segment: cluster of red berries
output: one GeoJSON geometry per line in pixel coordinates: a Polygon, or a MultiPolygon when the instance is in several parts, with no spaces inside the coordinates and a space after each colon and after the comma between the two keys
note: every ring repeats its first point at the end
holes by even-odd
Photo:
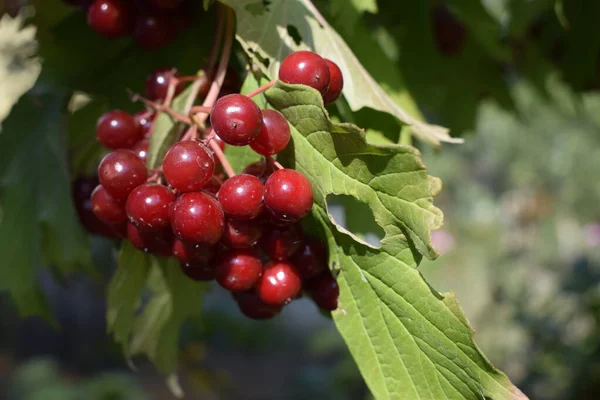
{"type": "MultiPolygon", "coordinates": [[[[151,128],[150,111],[133,115],[120,110],[109,111],[98,120],[96,133],[99,141],[113,151],[104,157],[98,167],[99,184],[90,195],[91,210],[107,229],[130,241],[138,249],[163,257],[173,256],[179,260],[183,272],[193,280],[216,280],[222,286],[232,292],[242,312],[252,318],[261,319],[273,317],[287,304],[306,290],[320,307],[327,310],[336,310],[339,289],[327,266],[327,253],[324,244],[304,235],[299,222],[310,212],[313,204],[313,189],[307,178],[298,171],[281,167],[272,157],[286,147],[291,137],[289,123],[279,112],[267,109],[261,110],[250,97],[238,93],[221,96],[210,110],[211,133],[202,140],[180,140],[168,150],[159,169],[148,172],[145,162],[151,128]],[[220,168],[223,153],[215,155],[216,147],[222,151],[226,145],[248,146],[266,159],[247,166],[243,173],[226,178],[220,168]],[[218,146],[207,146],[212,139],[218,146]]],[[[343,84],[338,66],[312,52],[302,51],[288,56],[282,63],[280,79],[289,83],[306,84],[320,91],[326,102],[336,101],[343,84]]],[[[147,81],[146,94],[151,100],[165,97],[168,80],[174,77],[173,70],[163,69],[151,75],[147,81]]],[[[89,183],[84,190],[90,193],[89,183]]]]}
{"type": "Polygon", "coordinates": [[[70,5],[80,7],[86,12],[88,25],[95,31],[108,38],[118,38],[131,35],[138,46],[151,50],[159,49],[171,41],[184,29],[189,25],[191,16],[195,13],[192,2],[184,2],[184,0],[138,0],[134,1],[126,0],[63,0],[70,5]]]}

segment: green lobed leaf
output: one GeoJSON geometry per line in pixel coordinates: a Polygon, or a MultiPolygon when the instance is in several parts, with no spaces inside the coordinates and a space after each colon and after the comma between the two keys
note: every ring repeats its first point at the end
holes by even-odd
{"type": "Polygon", "coordinates": [[[462,142],[450,137],[447,129],[422,122],[399,105],[384,91],[361,64],[348,46],[308,0],[276,0],[265,2],[255,0],[223,1],[235,10],[237,17],[237,39],[254,62],[270,77],[275,77],[281,61],[285,56],[294,51],[307,48],[312,49],[321,55],[336,62],[343,72],[345,83],[343,93],[353,111],[366,107],[389,113],[412,127],[414,134],[421,139],[436,145],[442,142],[462,142]],[[267,66],[262,60],[268,60],[267,66]]]}
{"type": "Polygon", "coordinates": [[[72,201],[66,150],[66,127],[63,113],[67,98],[67,92],[57,92],[36,95],[30,94],[21,98],[3,124],[0,139],[0,251],[6,261],[0,271],[1,288],[10,289],[22,313],[27,314],[41,312],[48,309],[41,293],[36,293],[35,282],[36,272],[44,265],[50,265],[63,276],[79,268],[90,268],[90,258],[87,243],[87,237],[78,223],[72,201]]]}
{"type": "Polygon", "coordinates": [[[440,189],[440,181],[428,175],[415,148],[400,145],[378,146],[367,144],[362,131],[353,125],[332,123],[323,107],[321,97],[315,90],[298,85],[278,84],[266,93],[269,102],[285,115],[292,125],[293,144],[282,161],[306,174],[312,182],[315,193],[312,230],[316,230],[328,243],[330,268],[339,274],[337,278],[340,289],[339,308],[332,315],[373,395],[379,399],[482,399],[522,399],[526,398],[503,373],[495,369],[479,350],[473,340],[473,332],[452,295],[441,295],[431,288],[416,269],[422,254],[431,258],[436,256],[429,237],[430,231],[442,225],[442,214],[431,202],[440,189]],[[354,196],[370,205],[377,222],[386,232],[381,248],[374,248],[360,242],[350,233],[332,222],[327,211],[326,196],[331,193],[354,196]]]}

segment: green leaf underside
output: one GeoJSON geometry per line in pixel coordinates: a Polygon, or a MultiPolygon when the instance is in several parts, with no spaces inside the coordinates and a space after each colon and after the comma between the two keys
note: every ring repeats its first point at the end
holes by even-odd
{"type": "Polygon", "coordinates": [[[424,123],[411,115],[391,99],[360,63],[349,47],[335,30],[331,28],[309,1],[303,0],[273,0],[266,4],[259,0],[222,1],[235,9],[237,20],[237,39],[253,61],[270,77],[276,77],[281,60],[291,52],[309,48],[321,55],[336,62],[342,70],[344,78],[344,95],[353,111],[368,107],[392,114],[401,121],[411,126],[416,136],[430,143],[437,145],[441,142],[459,142],[463,140],[451,138],[445,128],[424,123]],[[290,27],[295,28],[301,39],[299,43],[287,32],[290,27]],[[259,59],[265,59],[269,61],[268,67],[259,59]]]}
{"type": "Polygon", "coordinates": [[[48,317],[48,305],[36,286],[35,279],[37,271],[44,265],[52,265],[61,275],[68,274],[78,268],[90,268],[90,259],[86,243],[87,239],[77,221],[70,193],[70,180],[68,170],[66,150],[66,130],[63,107],[67,98],[66,92],[57,92],[38,96],[28,95],[22,97],[4,123],[0,136],[0,250],[7,264],[0,275],[1,289],[9,287],[22,315],[41,314],[48,317]]]}
{"type": "Polygon", "coordinates": [[[169,374],[175,367],[178,351],[179,329],[184,321],[201,310],[201,298],[206,290],[206,285],[195,282],[186,277],[175,259],[161,259],[146,254],[134,248],[130,243],[123,244],[119,258],[119,267],[109,286],[107,319],[109,332],[113,333],[116,341],[123,345],[125,354],[129,357],[139,354],[146,354],[162,373],[169,374]],[[142,305],[142,292],[147,288],[152,294],[146,305],[142,305]]]}
{"type": "Polygon", "coordinates": [[[452,294],[443,296],[431,288],[416,269],[422,254],[431,258],[436,256],[429,237],[430,231],[442,225],[442,214],[431,202],[441,187],[438,180],[427,175],[416,150],[403,146],[376,146],[365,143],[363,132],[350,124],[332,124],[323,107],[320,95],[314,90],[297,85],[279,83],[267,92],[268,101],[285,115],[292,125],[293,148],[284,155],[283,162],[296,168],[308,176],[315,190],[315,206],[312,214],[313,222],[329,244],[331,270],[340,271],[337,279],[340,286],[339,309],[333,313],[334,319],[373,394],[379,399],[480,399],[486,397],[494,399],[521,399],[525,397],[504,374],[493,367],[473,343],[473,333],[452,294]],[[327,211],[326,196],[331,193],[355,196],[371,206],[376,221],[387,232],[379,250],[357,241],[350,233],[332,223],[327,211]]]}

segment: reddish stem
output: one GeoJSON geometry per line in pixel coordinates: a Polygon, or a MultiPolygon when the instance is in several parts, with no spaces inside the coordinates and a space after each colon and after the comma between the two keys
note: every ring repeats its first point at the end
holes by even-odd
{"type": "Polygon", "coordinates": [[[189,140],[196,140],[198,136],[198,128],[196,125],[192,124],[186,132],[181,138],[180,140],[182,141],[189,140]]]}
{"type": "Polygon", "coordinates": [[[275,85],[277,81],[278,80],[272,80],[266,84],[246,94],[247,97],[252,97],[259,94],[264,92],[275,85]]]}
{"type": "Polygon", "coordinates": [[[277,161],[271,156],[266,156],[266,160],[272,165],[276,167],[278,169],[284,169],[284,167],[277,161]]]}
{"type": "Polygon", "coordinates": [[[171,109],[167,104],[168,94],[163,105],[149,100],[136,94],[132,96],[132,101],[139,101],[143,103],[147,106],[158,112],[164,112],[166,113],[176,120],[183,123],[190,124],[192,123],[191,119],[187,116],[183,114],[177,112],[171,109]]]}
{"type": "Polygon", "coordinates": [[[190,108],[190,113],[196,114],[205,113],[210,114],[211,110],[211,108],[210,107],[200,106],[194,106],[190,108]]]}
{"type": "Polygon", "coordinates": [[[228,177],[232,177],[236,175],[228,160],[216,141],[210,140],[207,145],[214,151],[215,155],[220,162],[228,177]]]}

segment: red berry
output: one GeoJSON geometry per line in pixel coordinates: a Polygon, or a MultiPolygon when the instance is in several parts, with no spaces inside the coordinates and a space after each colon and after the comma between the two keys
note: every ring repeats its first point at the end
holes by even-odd
{"type": "Polygon", "coordinates": [[[265,265],[262,276],[257,284],[257,292],[260,299],[267,304],[279,306],[286,304],[292,301],[300,292],[302,285],[300,276],[290,263],[279,261],[272,261],[265,265]]]}
{"type": "Polygon", "coordinates": [[[123,201],[115,198],[108,193],[102,185],[98,185],[92,194],[91,199],[92,209],[95,215],[104,223],[111,225],[122,223],[127,220],[127,215],[125,211],[125,205],[123,201]]]}
{"type": "Polygon", "coordinates": [[[145,13],[137,16],[132,36],[137,45],[143,49],[152,50],[157,50],[170,42],[175,36],[177,31],[174,19],[169,14],[158,13],[145,13]]]}
{"type": "MultiPolygon", "coordinates": [[[[166,97],[170,78],[179,78],[180,76],[174,68],[164,67],[156,70],[147,76],[145,83],[145,87],[146,97],[151,100],[161,100],[166,97]]],[[[175,88],[175,95],[177,95],[183,91],[185,87],[183,83],[178,83],[175,88]]]]}
{"type": "Polygon", "coordinates": [[[202,189],[202,191],[211,195],[215,198],[222,185],[222,181],[217,177],[213,175],[209,181],[202,189]]]}
{"type": "Polygon", "coordinates": [[[313,239],[309,239],[304,242],[302,247],[295,253],[292,259],[292,262],[296,269],[304,279],[314,277],[327,269],[327,252],[325,246],[320,242],[313,239]]]}
{"type": "Polygon", "coordinates": [[[172,254],[172,242],[173,240],[171,232],[167,230],[155,231],[144,231],[139,229],[131,223],[127,223],[127,237],[134,247],[138,248],[140,250],[163,257],[170,257],[172,254]]]}
{"type": "Polygon", "coordinates": [[[324,59],[317,54],[309,51],[297,51],[287,56],[281,64],[279,71],[279,79],[285,83],[294,84],[301,84],[309,86],[317,90],[322,94],[325,94],[330,84],[330,78],[329,69],[324,59]]]}
{"type": "Polygon", "coordinates": [[[265,229],[259,243],[262,250],[273,260],[282,260],[290,258],[295,252],[299,250],[303,243],[304,237],[302,230],[298,224],[295,224],[288,227],[270,227],[270,229],[265,229]]]}
{"type": "Polygon", "coordinates": [[[307,215],[311,210],[313,203],[313,190],[311,185],[307,178],[297,171],[289,169],[282,169],[273,173],[265,183],[265,188],[264,201],[266,206],[273,214],[276,217],[283,221],[296,221],[307,215]]]}
{"type": "Polygon", "coordinates": [[[147,160],[148,151],[149,145],[149,140],[147,139],[143,139],[138,142],[133,146],[131,150],[145,163],[147,160]]]}
{"type": "Polygon", "coordinates": [[[277,111],[267,109],[262,111],[263,124],[259,135],[250,143],[250,147],[256,152],[261,155],[268,156],[279,153],[281,151],[286,147],[290,139],[290,129],[287,120],[277,111]]]}
{"type": "Polygon", "coordinates": [[[138,186],[146,182],[147,172],[143,162],[132,151],[126,150],[115,150],[104,157],[100,163],[98,170],[99,180],[103,187],[115,198],[125,200],[131,191],[138,186]]]}
{"type": "Polygon", "coordinates": [[[332,103],[338,99],[343,89],[343,76],[341,70],[337,64],[330,60],[324,59],[329,69],[330,77],[330,83],[329,87],[327,91],[323,96],[324,103],[328,104],[332,103]]]}
{"type": "Polygon", "coordinates": [[[178,238],[185,242],[193,244],[199,243],[214,244],[218,242],[222,235],[224,226],[224,214],[218,201],[209,195],[201,192],[187,193],[180,196],[175,202],[172,208],[171,223],[173,231],[178,238]]]}
{"type": "Polygon", "coordinates": [[[182,272],[189,278],[196,281],[210,281],[216,278],[215,277],[216,267],[211,264],[184,264],[180,264],[182,272]]]}
{"type": "Polygon", "coordinates": [[[248,165],[242,172],[242,174],[246,174],[250,175],[255,176],[264,184],[264,183],[272,173],[276,170],[273,166],[269,164],[264,161],[258,161],[248,165]]]}
{"type": "Polygon", "coordinates": [[[250,249],[236,249],[225,252],[220,258],[216,272],[216,279],[219,284],[226,289],[235,292],[245,291],[253,287],[260,277],[262,270],[262,263],[257,252],[250,249]]]}
{"type": "Polygon", "coordinates": [[[326,270],[321,274],[307,282],[307,288],[316,304],[321,308],[327,310],[332,311],[338,308],[339,287],[336,281],[328,270],[326,270]]]}
{"type": "Polygon", "coordinates": [[[217,197],[223,209],[224,213],[230,217],[238,219],[249,219],[254,218],[260,214],[263,204],[263,185],[258,178],[251,175],[241,174],[232,177],[225,181],[218,192],[217,197]]]}
{"type": "Polygon", "coordinates": [[[175,196],[171,190],[165,186],[157,184],[145,184],[139,186],[132,191],[128,197],[126,204],[126,210],[130,221],[140,229],[145,230],[162,230],[170,227],[170,223],[169,216],[171,203],[175,200],[175,196]]]}
{"type": "Polygon", "coordinates": [[[140,111],[133,115],[134,119],[140,128],[141,131],[144,138],[148,138],[151,136],[154,116],[154,114],[147,111],[140,111]]]}
{"type": "Polygon", "coordinates": [[[230,94],[219,99],[212,108],[211,115],[211,125],[216,134],[226,143],[231,145],[240,146],[247,145],[259,134],[262,127],[262,116],[259,107],[249,98],[240,94],[230,94]]]}
{"type": "Polygon", "coordinates": [[[263,231],[263,222],[258,218],[250,220],[227,219],[225,222],[225,226],[223,235],[221,241],[223,244],[231,248],[249,248],[256,244],[260,238],[263,231]]]}
{"type": "Polygon", "coordinates": [[[124,111],[118,110],[112,110],[101,116],[96,125],[96,131],[97,139],[105,146],[110,149],[128,148],[132,147],[135,143],[143,137],[143,133],[133,116],[124,111]]]}
{"type": "Polygon", "coordinates": [[[214,171],[215,166],[212,154],[205,145],[199,142],[189,140],[176,143],[170,148],[165,157],[163,163],[163,171],[169,184],[181,192],[191,192],[200,190],[209,182],[214,171]]]}
{"type": "Polygon", "coordinates": [[[109,38],[115,38],[127,35],[133,30],[133,15],[131,7],[126,1],[116,0],[97,0],[89,7],[87,17],[88,25],[95,31],[109,38]]]}
{"type": "Polygon", "coordinates": [[[183,0],[149,0],[149,3],[153,6],[157,8],[164,9],[174,9],[181,5],[181,4],[183,0]]]}
{"type": "Polygon", "coordinates": [[[262,320],[272,318],[280,312],[281,308],[280,306],[275,306],[264,303],[253,290],[234,293],[234,297],[242,313],[247,317],[258,320],[262,320]]]}
{"type": "Polygon", "coordinates": [[[101,221],[94,213],[92,209],[91,195],[93,191],[99,183],[97,177],[93,177],[89,178],[77,178],[72,184],[72,195],[75,208],[81,225],[89,232],[94,234],[98,234],[109,237],[114,237],[115,233],[111,226],[101,221]]]}
{"type": "Polygon", "coordinates": [[[183,264],[194,265],[205,264],[209,264],[214,255],[214,248],[204,244],[197,244],[193,245],[184,243],[180,240],[174,239],[172,251],[174,256],[183,264]]]}

